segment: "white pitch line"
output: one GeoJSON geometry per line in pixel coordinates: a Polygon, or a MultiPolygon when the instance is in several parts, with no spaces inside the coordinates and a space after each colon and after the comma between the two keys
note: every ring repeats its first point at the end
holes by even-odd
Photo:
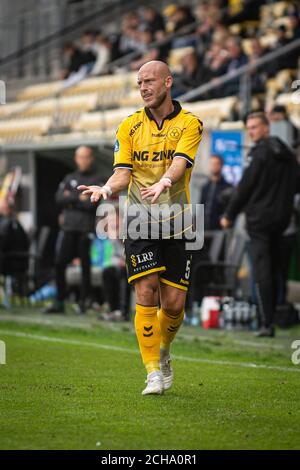
{"type": "MultiPolygon", "coordinates": [[[[57,343],[88,347],[93,347],[101,349],[138,354],[140,353],[137,349],[133,349],[99,343],[81,341],[79,340],[73,340],[56,337],[52,337],[32,334],[21,332],[12,332],[8,330],[0,330],[0,334],[11,336],[50,342],[57,343]]],[[[262,364],[249,363],[230,361],[216,360],[200,358],[196,358],[178,355],[171,355],[175,359],[189,362],[200,363],[204,363],[214,365],[236,366],[237,367],[251,368],[282,371],[287,372],[300,372],[300,368],[277,366],[262,364]]]]}
{"type": "MultiPolygon", "coordinates": [[[[38,317],[40,318],[28,317],[13,314],[15,315],[1,315],[0,320],[26,324],[34,324],[50,326],[54,326],[74,328],[78,328],[88,330],[90,325],[83,322],[79,322],[73,319],[69,320],[60,318],[58,322],[53,318],[49,318],[38,317]]],[[[274,343],[258,342],[233,338],[231,336],[230,340],[237,345],[246,346],[257,348],[278,349],[282,350],[286,347],[282,344],[274,343]]],[[[210,337],[205,335],[184,333],[180,331],[179,336],[184,339],[191,340],[197,339],[212,342],[213,342],[224,338],[218,336],[218,335],[210,337]]],[[[110,330],[119,332],[123,330],[115,323],[110,325],[110,330]]],[[[107,321],[105,326],[108,326],[107,321]]],[[[135,333],[132,328],[132,333],[135,333]]],[[[93,320],[97,321],[96,318],[93,320]]]]}

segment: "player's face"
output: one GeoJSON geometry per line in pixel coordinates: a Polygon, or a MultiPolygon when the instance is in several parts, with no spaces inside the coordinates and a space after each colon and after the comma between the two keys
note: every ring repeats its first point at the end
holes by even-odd
{"type": "Polygon", "coordinates": [[[155,109],[161,106],[161,105],[165,100],[167,96],[167,92],[169,87],[169,80],[172,77],[165,77],[163,78],[154,73],[145,72],[139,74],[138,79],[138,84],[140,91],[140,93],[146,107],[155,109]]]}
{"type": "Polygon", "coordinates": [[[256,142],[263,138],[267,137],[269,133],[269,128],[266,124],[262,122],[260,118],[255,118],[251,119],[248,119],[247,124],[247,129],[250,139],[254,142],[256,142]]]}

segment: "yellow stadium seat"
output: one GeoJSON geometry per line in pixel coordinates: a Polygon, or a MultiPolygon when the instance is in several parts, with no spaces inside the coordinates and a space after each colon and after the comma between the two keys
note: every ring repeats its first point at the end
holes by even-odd
{"type": "Polygon", "coordinates": [[[127,108],[123,107],[115,110],[111,110],[87,113],[83,114],[80,119],[71,126],[73,131],[93,131],[106,132],[112,130],[114,134],[116,130],[121,121],[129,115],[135,112],[136,108],[127,108]]]}
{"type": "Polygon", "coordinates": [[[50,97],[56,94],[62,89],[63,85],[63,81],[54,81],[56,82],[51,82],[40,84],[29,86],[27,87],[18,94],[17,99],[19,101],[27,101],[34,100],[42,98],[49,96],[50,97]]]}
{"type": "Polygon", "coordinates": [[[35,139],[35,138],[48,132],[52,122],[51,118],[43,117],[45,118],[18,119],[12,119],[8,121],[1,122],[0,131],[0,137],[3,141],[8,142],[15,142],[13,143],[31,141],[35,139]]]}
{"type": "Polygon", "coordinates": [[[209,121],[209,125],[218,125],[222,121],[226,120],[230,120],[231,114],[238,102],[238,98],[234,96],[235,97],[228,97],[220,99],[216,99],[191,103],[183,103],[182,106],[196,115],[202,120],[203,119],[207,125],[209,121]]]}
{"type": "Polygon", "coordinates": [[[143,106],[143,102],[141,97],[139,89],[132,89],[131,91],[119,100],[120,105],[123,106],[132,106],[141,107],[143,106]]]}
{"type": "Polygon", "coordinates": [[[169,61],[169,65],[172,71],[180,72],[182,70],[181,63],[182,58],[187,54],[194,52],[194,48],[189,46],[188,47],[184,47],[170,50],[169,61]]]}

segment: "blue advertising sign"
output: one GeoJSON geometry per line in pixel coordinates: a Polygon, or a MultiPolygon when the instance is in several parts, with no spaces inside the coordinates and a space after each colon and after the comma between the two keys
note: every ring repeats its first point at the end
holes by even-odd
{"type": "Polygon", "coordinates": [[[224,161],[223,174],[226,180],[230,183],[236,185],[239,181],[242,175],[243,161],[243,145],[244,135],[243,131],[235,130],[237,131],[220,131],[211,131],[211,154],[217,154],[223,157],[224,161]]]}

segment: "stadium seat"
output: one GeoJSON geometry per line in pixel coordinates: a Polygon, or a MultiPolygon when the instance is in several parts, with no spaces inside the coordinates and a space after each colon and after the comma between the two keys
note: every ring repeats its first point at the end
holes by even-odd
{"type": "Polygon", "coordinates": [[[47,116],[51,116],[55,110],[57,106],[57,99],[51,98],[48,99],[43,99],[43,100],[31,103],[26,102],[28,103],[27,104],[24,108],[19,111],[18,116],[20,118],[30,117],[47,116]]]}
{"type": "Polygon", "coordinates": [[[168,62],[170,67],[173,72],[181,72],[182,68],[181,65],[181,61],[184,56],[194,51],[193,47],[188,46],[188,47],[177,48],[170,51],[169,58],[168,62]]]}
{"type": "Polygon", "coordinates": [[[183,107],[195,114],[201,119],[205,120],[206,126],[217,126],[222,121],[226,120],[230,120],[233,111],[238,101],[237,97],[227,97],[226,98],[209,100],[190,103],[183,103],[183,107]]]}
{"type": "Polygon", "coordinates": [[[133,106],[142,107],[143,105],[142,99],[140,93],[141,92],[137,89],[133,89],[123,97],[119,101],[121,106],[133,106]]]}
{"type": "Polygon", "coordinates": [[[266,90],[267,90],[266,95],[266,102],[269,103],[275,102],[274,101],[279,92],[283,92],[291,88],[292,81],[296,76],[296,70],[284,69],[277,73],[275,77],[267,81],[266,90]]]}
{"type": "Polygon", "coordinates": [[[118,126],[123,119],[134,112],[135,112],[136,108],[127,108],[123,107],[118,109],[114,110],[99,112],[88,113],[84,113],[78,121],[73,124],[72,130],[77,131],[95,131],[104,132],[111,129],[115,132],[118,126]]]}
{"type": "Polygon", "coordinates": [[[17,102],[9,103],[4,106],[0,106],[0,119],[7,118],[9,119],[12,116],[16,115],[20,112],[27,107],[30,102],[26,101],[27,102],[17,102]]]}
{"type": "Polygon", "coordinates": [[[65,88],[64,95],[68,96],[69,95],[89,93],[97,92],[99,93],[109,91],[123,90],[134,86],[133,75],[136,82],[136,75],[131,73],[126,73],[124,74],[106,75],[104,76],[87,78],[83,80],[79,83],[69,88],[65,88]]]}
{"type": "Polygon", "coordinates": [[[0,130],[0,138],[4,141],[13,143],[30,141],[34,140],[39,136],[47,133],[51,125],[52,119],[47,117],[41,118],[19,119],[14,119],[7,121],[1,123],[0,130]]]}
{"type": "Polygon", "coordinates": [[[59,92],[63,86],[63,81],[57,81],[53,82],[50,82],[28,86],[18,94],[17,99],[19,101],[27,101],[39,99],[52,96],[59,92]]]}

